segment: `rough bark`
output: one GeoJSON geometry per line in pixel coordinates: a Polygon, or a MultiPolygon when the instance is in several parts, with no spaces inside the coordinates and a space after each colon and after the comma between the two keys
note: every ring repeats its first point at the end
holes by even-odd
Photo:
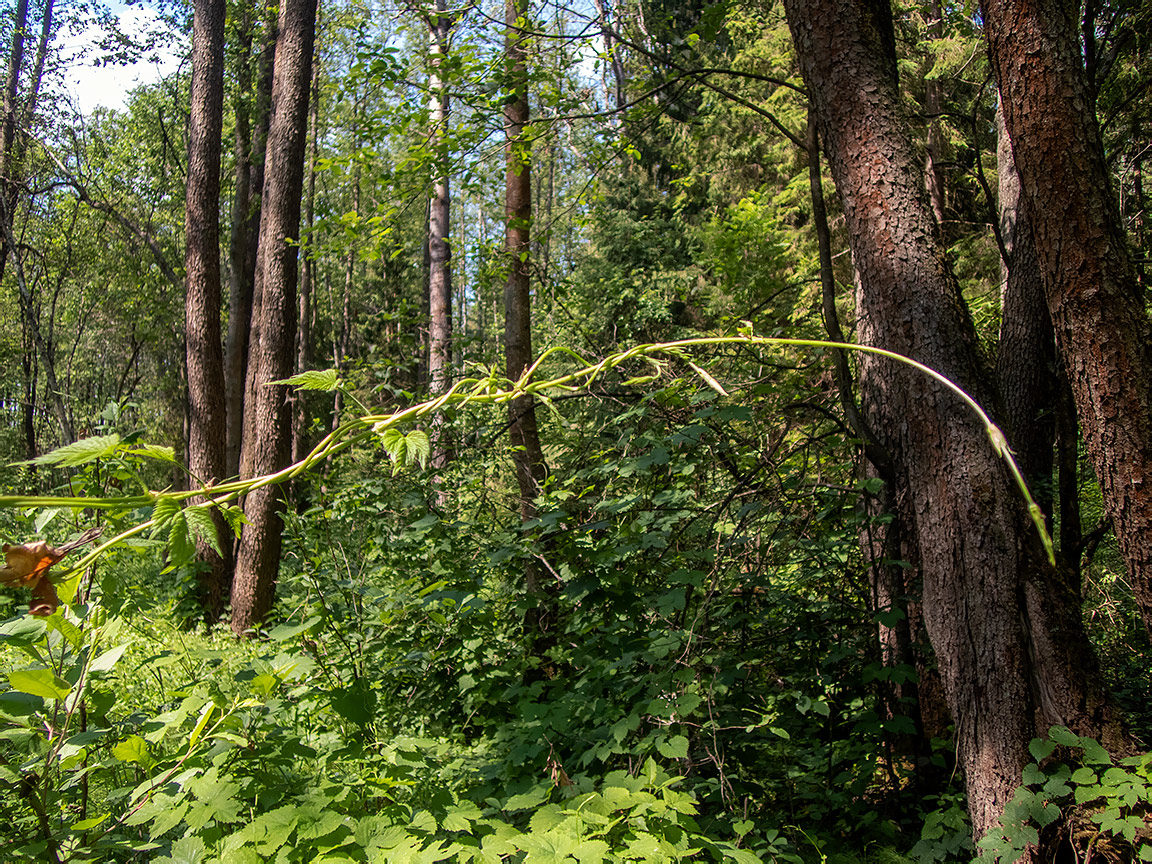
{"type": "Polygon", "coordinates": [[[1093,94],[1083,66],[1075,6],[1055,0],[984,0],[982,5],[992,63],[1003,95],[1005,120],[1022,182],[1025,211],[1029,214],[1058,348],[1067,368],[1087,450],[1103,492],[1106,513],[1110,517],[1146,629],[1152,631],[1152,467],[1152,334],[1105,163],[1102,139],[1093,108],[1093,94]]]}
{"type": "MultiPolygon", "coordinates": [[[[185,233],[186,243],[185,343],[190,425],[188,441],[189,471],[203,485],[226,479],[224,373],[220,315],[221,288],[219,204],[223,91],[225,0],[195,0],[194,6],[185,233]]],[[[227,602],[231,577],[231,538],[219,511],[212,512],[218,541],[214,544],[198,539],[196,551],[203,567],[199,575],[202,606],[209,623],[219,619],[227,602]]]]}
{"type": "Polygon", "coordinates": [[[1020,182],[1012,156],[1011,141],[1002,123],[1002,111],[997,109],[999,198],[999,217],[1002,238],[1010,259],[1003,264],[1006,275],[1002,293],[1002,312],[997,354],[996,375],[1003,402],[1007,436],[1028,485],[1050,523],[1053,516],[1053,474],[1058,394],[1055,342],[1037,262],[1031,224],[1019,205],[1020,182]]]}
{"type": "MultiPolygon", "coordinates": [[[[903,366],[881,360],[861,360],[860,388],[866,418],[893,459],[898,495],[907,497],[923,573],[923,615],[938,661],[948,703],[956,723],[958,756],[967,780],[970,812],[977,837],[995,825],[1029,758],[1026,745],[1038,728],[1055,721],[1097,732],[1107,708],[1089,677],[1091,662],[1074,604],[1070,620],[1053,621],[1054,610],[1047,601],[1062,578],[1045,560],[1020,499],[980,424],[939,386],[903,366]]],[[[981,362],[974,328],[955,281],[946,264],[899,99],[890,7],[880,0],[787,0],[785,5],[802,71],[817,109],[833,176],[842,200],[854,263],[859,275],[857,314],[860,340],[910,356],[950,377],[986,406],[996,404],[991,375],[981,362]]]]}
{"type": "MultiPolygon", "coordinates": [[[[428,237],[429,274],[428,281],[429,311],[429,357],[428,366],[429,392],[435,397],[451,388],[452,370],[452,307],[453,297],[450,234],[451,203],[446,158],[447,127],[449,112],[449,93],[442,76],[442,67],[447,54],[450,23],[445,0],[437,0],[429,18],[430,53],[429,62],[429,147],[435,154],[432,193],[429,204],[428,237]]],[[[442,413],[438,413],[433,420],[432,465],[438,469],[446,466],[451,457],[449,430],[442,413]]]]}
{"type": "MultiPolygon", "coordinates": [[[[285,0],[281,3],[275,60],[255,294],[260,300],[247,362],[254,385],[246,401],[242,463],[249,465],[252,476],[269,474],[288,466],[291,454],[291,414],[288,387],[268,383],[292,375],[295,347],[298,260],[296,240],[299,236],[308,102],[315,32],[316,0],[285,0]]],[[[232,629],[239,635],[260,622],[272,606],[280,555],[284,493],[282,487],[266,486],[249,493],[245,500],[246,524],[240,540],[232,592],[232,629]]]]}
{"type": "MultiPolygon", "coordinates": [[[[528,11],[528,0],[506,0],[506,82],[510,94],[505,106],[506,156],[505,209],[505,252],[508,269],[504,295],[506,376],[514,381],[532,365],[530,266],[530,232],[532,217],[530,154],[531,141],[524,133],[529,120],[526,15],[528,11]]],[[[509,404],[509,429],[520,499],[521,517],[526,521],[536,517],[535,500],[547,474],[540,441],[534,399],[523,395],[509,404]]],[[[525,567],[525,589],[530,597],[542,598],[543,587],[539,569],[530,558],[525,567]]],[[[528,626],[544,627],[546,616],[542,605],[537,614],[529,616],[528,626]]]]}
{"type": "Polygon", "coordinates": [[[235,105],[236,122],[235,197],[233,202],[230,247],[229,321],[225,350],[227,418],[227,475],[240,474],[245,404],[249,376],[248,356],[254,324],[253,308],[265,166],[265,151],[269,126],[277,29],[276,18],[269,12],[275,7],[268,3],[265,7],[264,38],[257,80],[253,86],[249,54],[253,33],[251,20],[246,16],[242,32],[247,47],[242,46],[240,77],[243,90],[235,105]]]}

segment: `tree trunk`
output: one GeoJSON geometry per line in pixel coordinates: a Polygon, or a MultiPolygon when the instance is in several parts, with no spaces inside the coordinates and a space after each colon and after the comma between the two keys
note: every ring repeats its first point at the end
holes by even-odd
{"type": "MultiPolygon", "coordinates": [[[[299,236],[308,103],[316,17],[316,0],[284,0],[280,7],[266,163],[255,295],[260,298],[247,364],[254,384],[246,401],[242,461],[250,466],[252,476],[269,474],[288,466],[291,455],[291,417],[288,387],[268,383],[292,375],[295,347],[298,260],[296,240],[299,236]]],[[[232,592],[232,628],[239,636],[260,622],[272,606],[281,545],[284,492],[280,486],[266,486],[249,493],[245,500],[246,524],[240,540],[232,592]]]]}
{"type": "MultiPolygon", "coordinates": [[[[443,76],[443,64],[447,54],[450,23],[445,0],[437,0],[429,19],[430,42],[429,73],[429,148],[435,154],[433,188],[429,206],[428,235],[429,268],[428,289],[430,318],[429,323],[429,393],[434,396],[447,392],[451,388],[452,370],[452,307],[453,301],[450,234],[450,204],[447,144],[447,128],[449,112],[449,94],[443,76]]],[[[452,456],[449,429],[442,412],[437,412],[432,421],[432,466],[438,468],[444,468],[452,456]]],[[[442,491],[438,494],[443,505],[445,496],[442,491]]]]}
{"type": "MultiPolygon", "coordinates": [[[[880,359],[862,359],[860,385],[866,418],[893,460],[897,497],[904,497],[913,521],[923,579],[923,615],[938,661],[949,707],[956,723],[958,758],[965,771],[973,829],[980,837],[996,824],[1029,759],[1027,744],[1037,730],[1057,721],[1098,735],[1109,710],[1091,677],[1092,661],[1073,601],[1065,619],[1048,599],[1067,600],[1061,575],[1047,564],[1019,496],[979,422],[941,387],[906,367],[880,359]]],[[[832,172],[842,200],[854,263],[859,275],[857,314],[860,341],[908,355],[948,376],[986,406],[996,404],[989,371],[981,363],[975,331],[956,282],[947,267],[899,99],[891,9],[880,0],[787,0],[785,5],[803,74],[817,108],[832,172]]]]}
{"type": "MultiPolygon", "coordinates": [[[[527,47],[527,16],[529,0],[506,0],[506,82],[510,95],[505,106],[506,155],[507,161],[505,195],[505,251],[508,269],[504,295],[506,376],[513,380],[519,379],[533,362],[531,337],[530,236],[532,218],[530,168],[530,139],[524,134],[529,118],[527,47]]],[[[522,520],[528,521],[536,516],[535,500],[547,474],[539,437],[534,398],[523,395],[509,404],[510,435],[519,493],[522,520]]],[[[534,560],[527,559],[525,569],[525,588],[529,596],[542,601],[544,592],[539,570],[534,560]]],[[[537,630],[547,627],[545,607],[542,602],[526,623],[537,630]]]]}
{"type": "MultiPolygon", "coordinates": [[[[314,260],[312,231],[315,219],[316,182],[318,147],[320,64],[314,61],[312,73],[309,124],[308,158],[304,221],[304,238],[301,244],[301,272],[298,308],[296,359],[296,372],[302,372],[310,367],[312,351],[312,311],[315,291],[314,260]]],[[[309,409],[308,391],[299,391],[293,395],[292,462],[299,462],[309,452],[308,436],[309,409]]]]}
{"type": "Polygon", "coordinates": [[[1152,635],[1152,483],[1152,335],[1106,166],[1100,130],[1094,112],[1092,87],[1085,74],[1074,6],[1054,0],[985,0],[982,4],[992,62],[1003,95],[1004,113],[1022,183],[1025,211],[1029,214],[1058,347],[1067,368],[1087,450],[1102,488],[1105,510],[1111,520],[1146,630],[1152,635]]]}
{"type": "MultiPolygon", "coordinates": [[[[943,228],[946,216],[946,188],[942,166],[948,157],[948,142],[941,118],[944,102],[943,86],[939,78],[925,78],[924,111],[928,118],[927,136],[925,142],[925,183],[930,204],[936,223],[943,228]]],[[[929,39],[939,39],[943,36],[942,11],[938,0],[932,0],[927,4],[926,13],[927,35],[929,39]]]]}
{"type": "MultiPolygon", "coordinates": [[[[226,479],[226,404],[220,317],[221,287],[219,231],[219,206],[223,89],[225,0],[196,0],[194,7],[188,162],[186,193],[186,255],[185,336],[189,410],[189,471],[202,485],[226,479]]],[[[220,511],[213,511],[218,543],[197,542],[198,556],[205,568],[199,576],[202,603],[207,620],[212,624],[223,614],[231,578],[231,540],[220,511]]]]}
{"type": "Polygon", "coordinates": [[[250,12],[246,8],[242,31],[242,46],[239,76],[243,91],[235,102],[235,185],[230,242],[230,273],[229,320],[225,351],[225,380],[227,412],[226,476],[234,476],[240,473],[246,391],[248,379],[248,355],[253,324],[253,306],[265,164],[265,153],[270,115],[272,83],[276,41],[276,20],[269,13],[273,7],[268,4],[265,8],[264,43],[259,64],[259,77],[253,88],[249,54],[253,33],[250,12]]]}
{"type": "Polygon", "coordinates": [[[1051,525],[1054,498],[1053,491],[1054,447],[1058,399],[1055,343],[1036,258],[1036,252],[1030,222],[1019,206],[1019,178],[1012,156],[1011,140],[1002,125],[1002,110],[997,108],[999,199],[999,215],[1002,239],[1010,260],[1003,262],[1007,277],[1002,292],[1002,316],[997,355],[996,376],[1005,411],[1006,434],[1028,485],[1051,525]]]}

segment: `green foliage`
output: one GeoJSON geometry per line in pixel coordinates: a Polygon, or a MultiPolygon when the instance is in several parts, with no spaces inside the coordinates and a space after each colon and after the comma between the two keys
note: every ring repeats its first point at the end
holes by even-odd
{"type": "Polygon", "coordinates": [[[1152,754],[1114,759],[1096,740],[1075,734],[1063,726],[1052,726],[1046,739],[1034,739],[1028,747],[1035,761],[1024,768],[1022,784],[1005,809],[1001,829],[989,832],[979,843],[982,861],[1014,862],[1030,847],[1036,846],[1045,832],[1055,832],[1079,854],[1090,855],[1094,852],[1123,860],[1152,861],[1152,831],[1147,818],[1152,808],[1152,754]]]}

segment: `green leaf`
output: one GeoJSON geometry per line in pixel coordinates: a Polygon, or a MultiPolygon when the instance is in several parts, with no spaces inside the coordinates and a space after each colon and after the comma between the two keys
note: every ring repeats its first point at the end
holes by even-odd
{"type": "Polygon", "coordinates": [[[182,506],[181,502],[177,499],[171,496],[161,494],[155,500],[153,505],[152,518],[156,523],[156,527],[153,536],[177,514],[181,510],[182,506]]]}
{"type": "Polygon", "coordinates": [[[689,743],[687,738],[681,734],[657,743],[657,749],[660,754],[666,758],[685,758],[688,754],[689,743]]]}
{"type": "Polygon", "coordinates": [[[1090,764],[1107,765],[1112,765],[1112,760],[1110,754],[1096,741],[1090,738],[1082,738],[1081,742],[1084,749],[1084,761],[1090,764]]]}
{"type": "Polygon", "coordinates": [[[35,532],[43,534],[44,528],[56,518],[60,513],[64,512],[64,508],[46,508],[39,512],[34,521],[35,532]]]}
{"type": "Polygon", "coordinates": [[[56,675],[49,669],[36,669],[34,670],[20,670],[9,673],[8,678],[10,685],[14,690],[31,695],[49,699],[64,699],[71,690],[71,685],[56,675]]]}
{"type": "Polygon", "coordinates": [[[123,762],[138,764],[147,769],[153,762],[148,750],[146,741],[138,735],[133,735],[115,746],[112,751],[112,755],[117,759],[123,762]]]}
{"type": "Polygon", "coordinates": [[[410,461],[419,463],[422,468],[426,468],[431,452],[431,445],[428,434],[421,430],[414,430],[406,436],[406,444],[410,461]]]}
{"type": "Polygon", "coordinates": [[[0,639],[15,647],[26,647],[34,644],[44,637],[47,631],[47,625],[43,618],[28,615],[5,623],[0,628],[0,639]]]}
{"type": "Polygon", "coordinates": [[[1085,767],[1081,767],[1074,772],[1071,777],[1072,782],[1081,785],[1093,785],[1097,783],[1097,777],[1095,773],[1091,768],[1085,767]]]}
{"type": "Polygon", "coordinates": [[[198,836],[186,836],[173,843],[171,851],[171,856],[155,859],[156,864],[200,864],[207,860],[207,853],[204,841],[198,836]]]}
{"type": "Polygon", "coordinates": [[[1049,733],[1049,738],[1058,745],[1069,747],[1076,747],[1081,745],[1081,739],[1066,727],[1059,725],[1055,725],[1050,728],[1049,733]]]}
{"type": "Polygon", "coordinates": [[[190,537],[184,511],[180,511],[173,516],[170,523],[168,542],[168,550],[170,562],[170,566],[179,566],[191,560],[196,552],[190,537]]]}
{"type": "Polygon", "coordinates": [[[30,460],[15,464],[57,465],[63,467],[74,467],[114,455],[121,440],[119,434],[113,433],[109,435],[93,437],[69,444],[30,460]]]}
{"type": "Polygon", "coordinates": [[[130,455],[141,456],[166,462],[175,463],[176,461],[174,448],[170,447],[150,444],[143,444],[126,452],[130,455]]]}
{"type": "Polygon", "coordinates": [[[1038,738],[1033,738],[1029,744],[1029,752],[1037,763],[1041,762],[1049,756],[1055,748],[1056,744],[1051,741],[1038,738]]]}
{"type": "Polygon", "coordinates": [[[282,641],[293,638],[298,635],[307,631],[322,620],[322,616],[317,615],[309,618],[305,621],[299,624],[292,625],[288,624],[281,624],[274,628],[269,632],[268,637],[271,641],[282,641]]]}
{"type": "Polygon", "coordinates": [[[295,387],[299,390],[308,390],[329,392],[339,389],[342,383],[338,375],[338,370],[333,369],[325,370],[308,370],[297,374],[285,379],[269,382],[269,385],[287,385],[295,387]]]}
{"type": "Polygon", "coordinates": [[[124,644],[105,651],[94,660],[90,667],[90,673],[102,673],[111,671],[129,646],[124,644]]]}
{"type": "Polygon", "coordinates": [[[98,826],[108,819],[110,814],[106,813],[99,816],[88,818],[72,824],[69,829],[71,833],[82,833],[98,826]]]}
{"type": "Polygon", "coordinates": [[[213,548],[217,555],[222,555],[215,523],[212,516],[211,505],[204,504],[187,507],[184,511],[184,518],[190,530],[200,539],[205,541],[213,548]]]}

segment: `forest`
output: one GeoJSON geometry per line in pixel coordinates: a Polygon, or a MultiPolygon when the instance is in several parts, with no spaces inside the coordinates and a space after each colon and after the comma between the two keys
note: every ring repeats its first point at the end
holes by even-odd
{"type": "Polygon", "coordinates": [[[0,465],[0,862],[777,862],[787,864],[1152,862],[1152,328],[1149,317],[1150,224],[1142,164],[1152,160],[1152,2],[1122,0],[145,0],[137,4],[7,0],[0,14],[0,465]],[[69,77],[166,58],[168,70],[99,107],[80,103],[69,77]]]}

